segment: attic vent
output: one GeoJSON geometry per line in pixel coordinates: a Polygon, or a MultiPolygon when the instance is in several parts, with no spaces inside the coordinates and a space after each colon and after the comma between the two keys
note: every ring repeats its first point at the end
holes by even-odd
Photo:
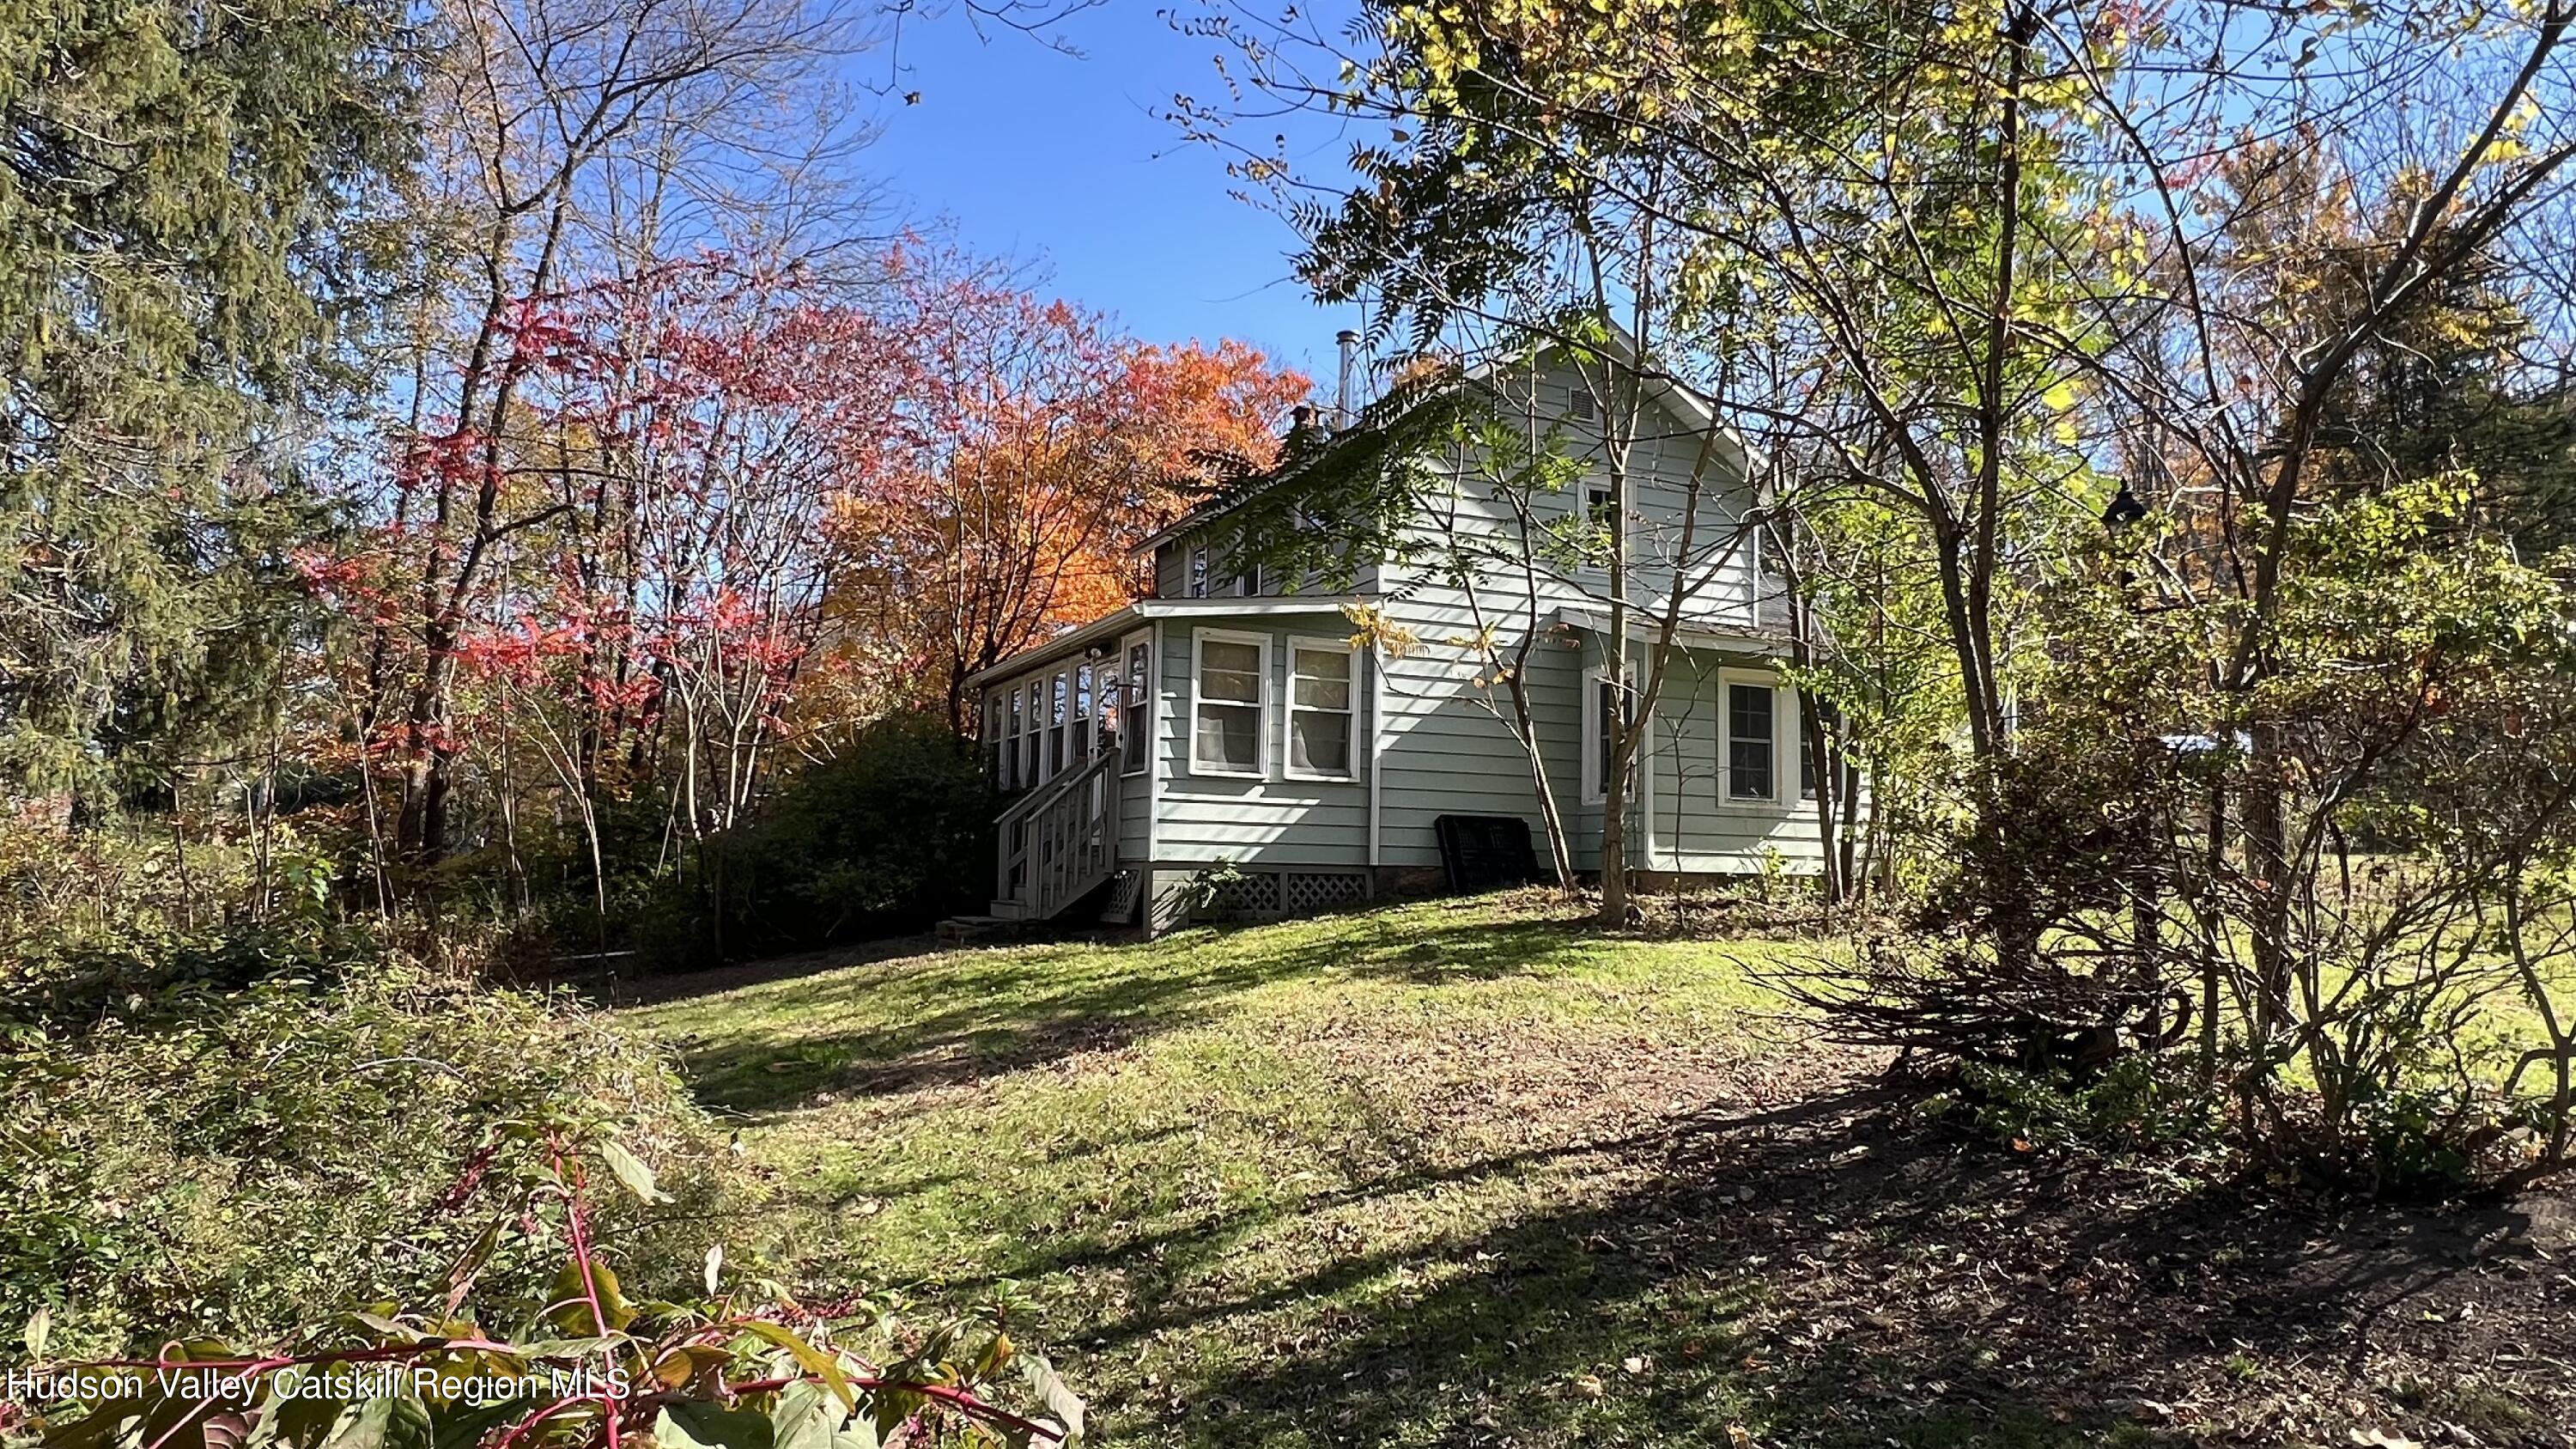
{"type": "Polygon", "coordinates": [[[1574,420],[1587,422],[1595,420],[1597,413],[1595,401],[1588,389],[1576,388],[1570,396],[1569,414],[1574,420]]]}

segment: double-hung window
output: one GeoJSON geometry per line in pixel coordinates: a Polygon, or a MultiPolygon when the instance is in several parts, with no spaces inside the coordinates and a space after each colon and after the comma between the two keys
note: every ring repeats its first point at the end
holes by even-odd
{"type": "Polygon", "coordinates": [[[1193,771],[1199,774],[1257,776],[1266,773],[1263,741],[1269,654],[1269,637],[1202,630],[1195,634],[1191,762],[1193,771]]]}
{"type": "Polygon", "coordinates": [[[1726,796],[1734,801],[1767,801],[1776,798],[1775,766],[1777,739],[1776,689],[1772,685],[1732,682],[1727,684],[1727,729],[1726,796]]]}
{"type": "Polygon", "coordinates": [[[1209,553],[1205,544],[1190,548],[1187,555],[1186,576],[1186,592],[1189,597],[1200,598],[1209,596],[1209,553]]]}
{"type": "Polygon", "coordinates": [[[1147,768],[1151,715],[1147,683],[1150,649],[1147,641],[1140,639],[1129,644],[1126,651],[1126,684],[1121,696],[1120,732],[1123,754],[1122,771],[1126,773],[1142,772],[1147,768]]]}
{"type": "Polygon", "coordinates": [[[988,695],[985,702],[982,744],[988,778],[993,788],[999,790],[1008,788],[1005,760],[1006,743],[1003,731],[1004,711],[1000,696],[988,695]]]}
{"type": "Polygon", "coordinates": [[[1351,779],[1354,730],[1353,685],[1353,650],[1345,640],[1297,639],[1290,642],[1290,691],[1288,703],[1286,773],[1293,777],[1351,779]]]}

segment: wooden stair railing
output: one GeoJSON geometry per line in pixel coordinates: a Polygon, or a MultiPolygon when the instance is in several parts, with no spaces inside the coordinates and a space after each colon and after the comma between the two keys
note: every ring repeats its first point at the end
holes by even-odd
{"type": "Polygon", "coordinates": [[[1106,881],[1116,868],[1119,796],[1116,752],[1104,750],[1078,769],[1055,777],[1006,810],[997,822],[997,896],[992,908],[993,916],[1029,920],[1052,919],[1106,881]]]}

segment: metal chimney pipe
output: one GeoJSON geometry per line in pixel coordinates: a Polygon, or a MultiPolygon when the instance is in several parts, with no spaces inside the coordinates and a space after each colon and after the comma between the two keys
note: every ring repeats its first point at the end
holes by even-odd
{"type": "Polygon", "coordinates": [[[1353,390],[1356,350],[1361,337],[1356,330],[1344,329],[1337,334],[1339,353],[1339,376],[1336,421],[1336,428],[1348,428],[1354,420],[1353,390]]]}

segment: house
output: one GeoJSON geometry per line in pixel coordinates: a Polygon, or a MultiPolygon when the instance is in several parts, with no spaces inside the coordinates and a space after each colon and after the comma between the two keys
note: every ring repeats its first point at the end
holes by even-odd
{"type": "MultiPolygon", "coordinates": [[[[1356,560],[1349,592],[1314,595],[1219,558],[1224,509],[1204,506],[1148,540],[1154,585],[1146,598],[975,674],[988,768],[1014,801],[1000,821],[994,916],[1045,919],[1107,900],[1113,917],[1164,928],[1197,910],[1284,916],[1442,883],[1441,816],[1517,817],[1540,843],[1542,815],[1527,756],[1501,722],[1507,694],[1481,673],[1467,637],[1480,614],[1506,648],[1537,630],[1526,673],[1540,749],[1580,874],[1599,871],[1604,721],[1622,699],[1607,677],[1608,575],[1575,559],[1537,569],[1483,560],[1459,574],[1460,544],[1515,517],[1471,464],[1450,468],[1441,508],[1405,524],[1400,546],[1356,560]],[[1421,641],[1407,651],[1354,647],[1361,609],[1421,641]]],[[[1745,519],[1757,500],[1746,455],[1686,390],[1646,389],[1627,493],[1633,678],[1669,589],[1693,468],[1703,479],[1677,654],[1654,712],[1626,828],[1629,864],[1653,878],[1815,870],[1821,854],[1792,690],[1780,675],[1788,614],[1745,519]]],[[[1572,457],[1599,458],[1598,393],[1572,363],[1544,361],[1462,378],[1537,434],[1554,429],[1572,457]]],[[[1537,492],[1533,505],[1561,516],[1605,507],[1608,488],[1596,475],[1582,487],[1537,492]]]]}

